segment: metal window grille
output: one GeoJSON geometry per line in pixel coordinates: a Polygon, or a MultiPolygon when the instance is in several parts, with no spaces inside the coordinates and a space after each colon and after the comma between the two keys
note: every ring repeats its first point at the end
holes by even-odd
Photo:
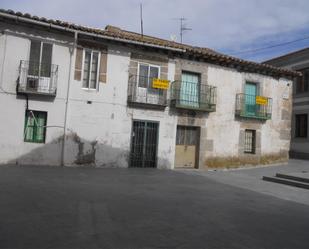
{"type": "Polygon", "coordinates": [[[174,107],[184,109],[188,109],[204,111],[214,111],[216,104],[216,87],[211,86],[199,83],[190,82],[181,80],[183,81],[174,81],[171,86],[171,102],[174,107]]]}
{"type": "Polygon", "coordinates": [[[130,167],[142,167],[142,168],[146,167],[155,168],[157,164],[157,150],[158,134],[158,130],[159,124],[155,122],[143,121],[133,121],[133,127],[131,141],[130,165],[130,167]]]}
{"type": "Polygon", "coordinates": [[[249,153],[253,154],[255,153],[256,145],[256,131],[254,130],[245,130],[245,138],[244,151],[245,153],[249,153]]]}
{"type": "Polygon", "coordinates": [[[251,118],[262,119],[264,120],[271,119],[272,113],[272,99],[270,98],[266,98],[267,100],[267,104],[265,105],[261,105],[256,103],[256,95],[241,94],[237,94],[236,97],[236,115],[241,116],[239,117],[251,118]]]}
{"type": "Polygon", "coordinates": [[[22,61],[20,62],[18,88],[18,92],[24,92],[42,94],[52,95],[56,95],[57,86],[58,70],[58,65],[51,64],[47,64],[33,61],[22,61]]]}
{"type": "Polygon", "coordinates": [[[161,106],[166,106],[167,104],[167,91],[162,89],[156,89],[152,87],[152,82],[153,78],[151,77],[139,75],[130,75],[128,85],[129,83],[128,90],[128,102],[133,103],[147,104],[161,106]],[[141,85],[144,86],[144,85],[147,87],[141,87],[141,85]]]}

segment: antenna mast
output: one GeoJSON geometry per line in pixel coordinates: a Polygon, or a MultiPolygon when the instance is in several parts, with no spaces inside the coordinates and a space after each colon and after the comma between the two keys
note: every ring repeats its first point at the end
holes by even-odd
{"type": "Polygon", "coordinates": [[[192,30],[191,28],[187,28],[185,23],[183,22],[188,19],[185,19],[187,18],[181,17],[176,19],[180,20],[180,40],[182,44],[184,31],[192,30]]]}
{"type": "Polygon", "coordinates": [[[141,11],[143,11],[142,7],[142,3],[140,3],[140,15],[141,29],[141,34],[143,37],[143,12],[141,11]]]}

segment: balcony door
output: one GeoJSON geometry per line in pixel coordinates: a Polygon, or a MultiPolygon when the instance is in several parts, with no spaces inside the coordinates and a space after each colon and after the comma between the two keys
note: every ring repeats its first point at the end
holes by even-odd
{"type": "Polygon", "coordinates": [[[51,76],[51,71],[52,49],[52,44],[46,43],[40,41],[32,40],[30,48],[30,53],[28,69],[27,86],[28,90],[31,90],[48,93],[50,89],[51,84],[50,80],[51,76]]]}
{"type": "Polygon", "coordinates": [[[138,79],[136,99],[138,102],[152,104],[157,104],[159,103],[160,91],[159,89],[154,89],[152,86],[153,79],[158,78],[159,78],[160,72],[160,67],[155,65],[145,64],[139,64],[138,73],[138,79]]]}
{"type": "Polygon", "coordinates": [[[245,85],[245,105],[246,115],[253,116],[256,114],[256,104],[257,88],[257,84],[253,83],[252,83],[247,82],[245,85]]]}
{"type": "Polygon", "coordinates": [[[187,72],[182,72],[181,84],[180,89],[180,95],[179,97],[181,106],[196,108],[200,107],[199,106],[199,100],[200,80],[200,75],[195,73],[187,72]]]}

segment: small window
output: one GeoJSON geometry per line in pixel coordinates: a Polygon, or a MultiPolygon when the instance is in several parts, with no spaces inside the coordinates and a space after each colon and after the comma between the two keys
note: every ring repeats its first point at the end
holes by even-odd
{"type": "Polygon", "coordinates": [[[295,117],[296,122],[295,129],[295,136],[299,138],[307,138],[308,132],[308,115],[306,114],[297,114],[295,117]]]}
{"type": "Polygon", "coordinates": [[[176,141],[176,145],[184,145],[185,143],[185,131],[184,127],[177,127],[176,141]]]}
{"type": "Polygon", "coordinates": [[[244,152],[247,153],[255,154],[256,138],[256,131],[254,130],[245,130],[245,139],[244,152]]]}
{"type": "Polygon", "coordinates": [[[97,89],[98,83],[98,74],[99,68],[98,70],[99,64],[99,52],[94,51],[90,50],[85,50],[84,59],[83,81],[83,88],[92,89],[97,89]]]}
{"type": "Polygon", "coordinates": [[[138,86],[142,88],[152,88],[152,82],[154,78],[159,78],[159,71],[160,67],[158,66],[151,65],[147,64],[139,64],[139,71],[138,82],[138,86]]]}
{"type": "Polygon", "coordinates": [[[298,70],[303,74],[302,76],[297,78],[296,87],[296,92],[297,94],[300,93],[308,92],[309,88],[309,68],[305,68],[307,69],[298,70]]]}
{"type": "Polygon", "coordinates": [[[25,120],[24,137],[24,141],[27,142],[40,143],[44,143],[45,141],[46,130],[47,116],[47,112],[35,111],[27,110],[25,116],[25,120]]]}
{"type": "Polygon", "coordinates": [[[193,127],[178,126],[177,128],[176,141],[176,145],[184,145],[188,146],[193,145],[197,145],[197,138],[198,140],[197,132],[197,128],[193,127]]]}

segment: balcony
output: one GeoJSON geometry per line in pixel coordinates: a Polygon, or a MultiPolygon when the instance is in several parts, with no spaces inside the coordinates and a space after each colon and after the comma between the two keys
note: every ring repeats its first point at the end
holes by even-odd
{"type": "Polygon", "coordinates": [[[245,118],[251,118],[255,119],[266,120],[271,119],[272,107],[272,99],[270,98],[260,96],[241,94],[237,94],[236,97],[236,116],[242,117],[245,118]]]}
{"type": "Polygon", "coordinates": [[[192,82],[178,81],[173,81],[171,89],[171,105],[176,108],[206,112],[212,112],[216,110],[216,87],[203,84],[197,84],[192,82]]]}
{"type": "Polygon", "coordinates": [[[56,96],[57,85],[58,71],[58,65],[48,64],[36,62],[24,61],[20,61],[19,77],[17,87],[17,93],[24,93],[38,95],[56,96]]]}
{"type": "Polygon", "coordinates": [[[139,75],[130,75],[129,77],[128,90],[128,103],[131,105],[148,108],[163,109],[167,106],[167,90],[161,89],[157,89],[152,87],[152,82],[154,78],[141,76],[139,75]]]}

